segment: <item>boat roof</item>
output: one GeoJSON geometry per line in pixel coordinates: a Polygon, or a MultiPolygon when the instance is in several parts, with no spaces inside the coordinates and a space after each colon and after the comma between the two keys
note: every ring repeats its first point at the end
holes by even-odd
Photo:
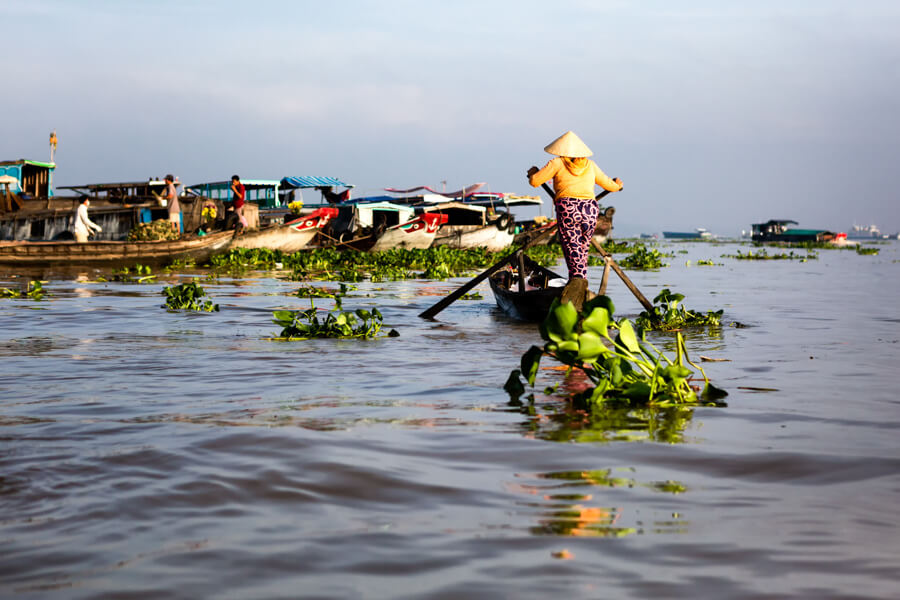
{"type": "Polygon", "coordinates": [[[764,223],[759,223],[754,225],[767,225],[772,224],[777,225],[798,224],[798,222],[793,220],[773,220],[768,221],[764,223]]]}
{"type": "Polygon", "coordinates": [[[487,211],[487,207],[456,201],[446,201],[439,203],[429,203],[426,210],[431,211],[438,211],[455,209],[460,210],[483,213],[487,211]]]}
{"type": "Polygon", "coordinates": [[[6,166],[11,165],[24,164],[36,166],[51,169],[55,169],[56,164],[52,162],[46,162],[27,159],[20,159],[14,160],[0,161],[0,166],[6,166]]]}
{"type": "Polygon", "coordinates": [[[430,204],[454,201],[476,206],[493,206],[497,205],[512,206],[539,206],[543,204],[543,200],[539,196],[523,195],[509,193],[477,192],[455,195],[434,192],[428,188],[416,188],[420,189],[429,189],[430,193],[425,193],[402,197],[382,196],[374,196],[366,198],[365,200],[373,199],[404,203],[417,204],[429,203],[430,204]]]}
{"type": "Polygon", "coordinates": [[[385,201],[380,201],[378,202],[369,202],[357,203],[357,209],[361,211],[366,210],[364,211],[384,210],[408,213],[413,213],[414,209],[408,205],[385,201]]]}
{"type": "Polygon", "coordinates": [[[467,198],[465,203],[486,206],[502,205],[509,206],[539,206],[543,204],[543,199],[537,196],[520,195],[509,193],[479,193],[467,198]]]}
{"type": "Polygon", "coordinates": [[[280,180],[281,187],[287,189],[306,188],[329,187],[340,186],[348,188],[354,187],[354,185],[346,183],[338,179],[332,177],[312,176],[286,176],[280,180]]]}
{"type": "MultiPolygon", "coordinates": [[[[247,190],[270,188],[278,188],[280,185],[280,180],[250,179],[245,180],[241,178],[241,182],[247,190]]],[[[231,179],[223,181],[201,183],[185,186],[188,189],[197,189],[216,190],[223,189],[230,190],[231,184],[231,179]]]]}
{"type": "Polygon", "coordinates": [[[143,181],[133,182],[96,183],[92,184],[85,184],[65,186],[57,186],[58,189],[67,189],[76,190],[86,189],[94,191],[99,191],[111,189],[119,189],[129,187],[149,186],[158,185],[162,186],[166,184],[165,180],[152,179],[143,181]]]}

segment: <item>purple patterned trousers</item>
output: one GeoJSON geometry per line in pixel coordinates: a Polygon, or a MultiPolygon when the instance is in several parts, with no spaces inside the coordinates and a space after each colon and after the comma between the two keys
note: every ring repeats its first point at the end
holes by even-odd
{"type": "Polygon", "coordinates": [[[558,222],[558,231],[570,279],[577,277],[586,278],[587,271],[588,255],[591,239],[595,230],[599,213],[599,206],[597,200],[590,200],[562,197],[555,200],[555,206],[558,222]]]}

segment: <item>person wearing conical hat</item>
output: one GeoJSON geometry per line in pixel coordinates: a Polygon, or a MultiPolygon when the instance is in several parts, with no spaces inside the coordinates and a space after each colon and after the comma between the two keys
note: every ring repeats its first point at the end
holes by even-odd
{"type": "Polygon", "coordinates": [[[589,285],[586,278],[590,243],[596,227],[599,214],[599,206],[594,193],[595,184],[611,192],[620,191],[623,187],[621,179],[611,179],[589,157],[594,154],[583,141],[572,131],[568,131],[545,147],[545,151],[555,156],[543,168],[531,167],[527,173],[528,181],[534,188],[553,179],[554,205],[556,211],[559,235],[569,276],[569,282],[563,292],[562,301],[571,300],[579,311],[589,285]]]}

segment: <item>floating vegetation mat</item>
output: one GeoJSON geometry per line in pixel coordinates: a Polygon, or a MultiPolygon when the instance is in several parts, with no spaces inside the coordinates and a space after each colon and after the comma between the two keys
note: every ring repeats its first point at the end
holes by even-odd
{"type": "Polygon", "coordinates": [[[752,249],[745,254],[738,250],[736,254],[724,254],[721,258],[731,258],[739,260],[798,260],[802,262],[813,259],[818,259],[818,255],[813,252],[809,252],[805,255],[795,254],[792,250],[788,253],[777,253],[769,254],[766,249],[761,249],[755,252],[752,249]]]}
{"type": "MultiPolygon", "coordinates": [[[[369,279],[374,282],[419,278],[439,280],[467,275],[483,270],[513,252],[513,247],[497,254],[481,249],[454,249],[441,246],[427,249],[394,249],[381,252],[363,252],[354,250],[316,249],[287,254],[277,250],[237,248],[223,254],[211,257],[210,266],[218,271],[269,270],[280,269],[291,271],[290,278],[294,280],[322,280],[354,282],[369,279]]],[[[530,258],[544,266],[555,264],[563,254],[558,244],[531,247],[527,252],[530,258]]]]}

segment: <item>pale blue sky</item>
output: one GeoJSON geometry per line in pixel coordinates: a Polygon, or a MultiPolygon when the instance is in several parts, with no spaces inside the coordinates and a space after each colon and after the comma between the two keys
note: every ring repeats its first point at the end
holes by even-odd
{"type": "Polygon", "coordinates": [[[900,5],[896,0],[619,1],[287,2],[0,0],[4,127],[0,139],[0,159],[48,158],[49,131],[59,133],[56,185],[141,179],[173,172],[186,183],[225,179],[235,172],[248,179],[306,174],[335,176],[357,185],[356,195],[378,193],[382,187],[447,186],[452,189],[483,180],[495,191],[534,193],[523,177],[528,167],[548,160],[542,146],[571,128],[593,149],[600,168],[625,180],[626,190],[607,201],[617,207],[616,230],[622,234],[702,227],[732,235],[768,218],[793,218],[803,226],[846,230],[854,223],[877,223],[885,232],[900,230],[897,163],[900,153],[900,5]]]}

